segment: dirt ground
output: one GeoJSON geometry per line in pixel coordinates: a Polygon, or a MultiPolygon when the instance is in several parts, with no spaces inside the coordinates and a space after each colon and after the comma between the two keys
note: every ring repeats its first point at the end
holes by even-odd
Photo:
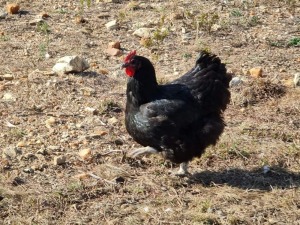
{"type": "MultiPolygon", "coordinates": [[[[156,0],[148,1],[91,1],[89,8],[86,1],[47,0],[43,1],[20,0],[20,13],[0,19],[0,224],[199,224],[300,224],[300,87],[293,87],[293,75],[300,71],[300,0],[261,0],[193,1],[189,0],[169,1],[156,0]],[[191,176],[181,178],[170,175],[178,166],[166,161],[159,155],[133,159],[126,156],[126,152],[138,146],[126,132],[124,122],[125,91],[127,78],[119,67],[125,54],[134,49],[154,63],[159,81],[163,83],[181,75],[193,66],[199,50],[206,49],[218,55],[227,65],[227,69],[243,80],[242,84],[231,88],[232,101],[225,113],[226,129],[216,146],[208,148],[202,157],[191,162],[191,176]],[[89,61],[90,68],[84,72],[61,75],[52,74],[51,70],[57,60],[65,55],[81,55],[89,61]],[[124,55],[115,57],[105,53],[110,41],[120,41],[124,55]],[[151,28],[153,36],[141,42],[132,32],[142,27],[151,28]],[[262,77],[252,78],[247,71],[257,67],[262,68],[262,77]],[[118,21],[118,28],[109,31],[104,24],[115,19],[118,21]],[[91,150],[91,154],[83,160],[78,153],[83,150],[91,150]],[[33,22],[44,11],[45,21],[38,23],[33,22]],[[60,165],[54,165],[57,156],[66,160],[60,165]]],[[[1,0],[0,7],[5,9],[6,1],[1,0]]]]}

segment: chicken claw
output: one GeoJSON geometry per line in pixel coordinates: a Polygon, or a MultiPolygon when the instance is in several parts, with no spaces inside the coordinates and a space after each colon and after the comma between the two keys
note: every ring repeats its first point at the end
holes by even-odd
{"type": "Polygon", "coordinates": [[[184,162],[180,164],[180,167],[178,171],[173,174],[176,176],[185,176],[189,174],[188,169],[188,162],[184,162]]]}
{"type": "Polygon", "coordinates": [[[141,148],[135,149],[129,152],[129,156],[133,158],[134,158],[145,155],[153,154],[157,154],[158,152],[157,150],[149,146],[145,147],[143,147],[141,148]]]}

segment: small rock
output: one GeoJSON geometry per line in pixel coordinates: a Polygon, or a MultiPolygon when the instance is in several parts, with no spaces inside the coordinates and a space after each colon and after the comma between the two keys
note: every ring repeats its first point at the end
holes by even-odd
{"type": "Polygon", "coordinates": [[[231,80],[229,85],[231,86],[229,87],[234,87],[239,85],[243,83],[242,79],[239,77],[233,77],[235,78],[231,78],[233,79],[231,80]]]}
{"type": "Polygon", "coordinates": [[[9,13],[7,13],[1,9],[0,10],[0,19],[5,19],[8,14],[9,13]]]}
{"type": "Polygon", "coordinates": [[[136,30],[135,30],[133,34],[133,35],[143,38],[150,38],[151,36],[151,29],[149,28],[140,28],[136,30]]]}
{"type": "Polygon", "coordinates": [[[1,77],[5,80],[12,81],[14,78],[12,74],[5,74],[1,77]]]}
{"type": "Polygon", "coordinates": [[[118,28],[118,25],[117,20],[112,20],[114,21],[111,21],[105,24],[106,28],[109,30],[114,30],[118,28]]]}
{"type": "Polygon", "coordinates": [[[262,77],[262,68],[258,68],[260,67],[256,68],[253,68],[249,70],[250,75],[255,78],[259,78],[262,77]]]}
{"type": "Polygon", "coordinates": [[[59,59],[52,69],[52,71],[58,74],[64,74],[72,72],[82,72],[90,67],[87,61],[79,56],[66,56],[59,59]]]}
{"type": "Polygon", "coordinates": [[[85,87],[81,89],[82,95],[86,96],[90,96],[96,93],[95,89],[89,87],[85,87]]]}
{"type": "Polygon", "coordinates": [[[65,164],[66,160],[66,157],[64,156],[58,156],[54,157],[54,165],[60,165],[65,164]]]}
{"type": "Polygon", "coordinates": [[[37,17],[39,18],[34,18],[34,19],[29,21],[29,25],[35,26],[36,25],[41,23],[45,21],[43,18],[37,17]]]}
{"type": "Polygon", "coordinates": [[[120,49],[121,48],[120,43],[121,42],[117,41],[115,42],[110,42],[108,45],[109,49],[110,48],[120,49]]]}
{"type": "Polygon", "coordinates": [[[17,14],[19,12],[20,6],[17,4],[13,3],[11,4],[7,4],[6,9],[9,14],[17,14]]]}
{"type": "Polygon", "coordinates": [[[86,23],[87,22],[83,17],[79,16],[78,16],[76,17],[75,18],[75,22],[78,24],[82,23],[86,23]]]}
{"type": "Polygon", "coordinates": [[[52,151],[57,151],[61,150],[61,147],[59,146],[58,146],[53,145],[49,146],[46,148],[52,151]]]}
{"type": "Polygon", "coordinates": [[[119,120],[115,117],[113,117],[107,120],[108,124],[113,125],[117,123],[118,121],[119,120]]]}
{"type": "Polygon", "coordinates": [[[22,141],[18,142],[16,146],[19,147],[24,147],[28,144],[25,143],[27,142],[22,141]]]}
{"type": "Polygon", "coordinates": [[[47,153],[46,149],[39,149],[36,153],[36,154],[47,155],[47,153]]]}
{"type": "Polygon", "coordinates": [[[120,49],[112,48],[108,48],[107,50],[106,48],[106,53],[107,53],[112,56],[117,56],[122,55],[122,51],[120,49]]]}
{"type": "Polygon", "coordinates": [[[5,148],[3,151],[2,157],[5,159],[11,159],[16,158],[16,157],[18,154],[22,154],[22,152],[19,148],[12,146],[5,148]]]}
{"type": "Polygon", "coordinates": [[[270,171],[270,167],[266,165],[266,166],[263,167],[263,173],[266,174],[270,171]]]}
{"type": "Polygon", "coordinates": [[[92,152],[90,148],[86,148],[88,149],[83,149],[79,151],[78,155],[84,160],[85,160],[89,157],[91,156],[91,152],[92,152]]]}
{"type": "Polygon", "coordinates": [[[23,172],[28,173],[34,173],[34,169],[30,168],[25,168],[24,167],[23,172]]]}
{"type": "Polygon", "coordinates": [[[55,117],[52,117],[48,118],[45,122],[47,128],[50,129],[56,122],[56,121],[55,117]]]}
{"type": "Polygon", "coordinates": [[[14,101],[17,99],[10,93],[5,93],[2,98],[4,101],[14,101]]]}
{"type": "Polygon", "coordinates": [[[121,139],[117,139],[113,142],[117,145],[123,145],[124,144],[122,140],[121,139]]]}
{"type": "Polygon", "coordinates": [[[51,58],[51,55],[48,53],[45,54],[45,59],[47,59],[51,58]]]}
{"type": "Polygon", "coordinates": [[[293,82],[294,82],[295,87],[300,86],[300,73],[296,73],[294,76],[293,82]]]}
{"type": "Polygon", "coordinates": [[[46,19],[50,17],[48,13],[44,12],[40,13],[39,15],[42,19],[46,19]]]}
{"type": "Polygon", "coordinates": [[[215,31],[213,32],[220,30],[221,29],[221,25],[217,24],[213,24],[211,28],[211,31],[215,31]]]}
{"type": "Polygon", "coordinates": [[[19,177],[15,177],[12,182],[13,187],[14,186],[18,186],[24,184],[25,182],[23,179],[19,177]]]}
{"type": "Polygon", "coordinates": [[[89,107],[87,107],[86,106],[85,111],[93,114],[93,115],[97,115],[99,111],[97,109],[89,107]]]}

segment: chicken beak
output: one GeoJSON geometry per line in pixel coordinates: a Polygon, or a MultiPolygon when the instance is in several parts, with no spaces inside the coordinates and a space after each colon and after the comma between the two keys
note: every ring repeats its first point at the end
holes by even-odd
{"type": "Polygon", "coordinates": [[[121,65],[121,69],[123,69],[129,66],[129,63],[125,63],[121,65]]]}

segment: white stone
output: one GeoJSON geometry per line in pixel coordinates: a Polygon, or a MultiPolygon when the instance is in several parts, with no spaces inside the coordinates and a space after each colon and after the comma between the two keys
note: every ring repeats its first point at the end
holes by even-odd
{"type": "Polygon", "coordinates": [[[6,12],[2,9],[0,9],[0,19],[5,19],[5,17],[9,14],[6,12]]]}
{"type": "Polygon", "coordinates": [[[217,31],[221,29],[221,25],[217,24],[214,24],[213,26],[212,24],[211,31],[217,31]]]}
{"type": "Polygon", "coordinates": [[[229,85],[230,87],[234,87],[239,85],[243,83],[242,79],[239,77],[233,77],[235,78],[231,78],[233,79],[231,80],[229,85]]]}
{"type": "Polygon", "coordinates": [[[269,172],[270,171],[270,167],[266,165],[266,166],[263,167],[263,173],[265,174],[269,172]]]}
{"type": "Polygon", "coordinates": [[[147,38],[151,37],[151,29],[149,28],[140,28],[136,30],[135,30],[133,34],[133,35],[143,38],[147,38]]]}
{"type": "Polygon", "coordinates": [[[87,61],[79,56],[66,56],[59,59],[52,69],[53,72],[60,74],[64,74],[72,72],[81,72],[89,68],[89,65],[87,61]]]}
{"type": "Polygon", "coordinates": [[[113,20],[105,24],[106,28],[109,30],[114,30],[118,28],[118,25],[117,20],[113,20]]]}
{"type": "Polygon", "coordinates": [[[16,147],[11,146],[6,148],[3,151],[2,157],[6,159],[11,159],[16,158],[17,155],[22,153],[20,149],[16,147]]]}
{"type": "Polygon", "coordinates": [[[11,74],[5,74],[1,77],[5,80],[6,80],[10,81],[14,79],[13,75],[11,74]]]}
{"type": "Polygon", "coordinates": [[[300,86],[300,73],[296,73],[294,76],[293,82],[294,82],[295,87],[300,86]]]}
{"type": "Polygon", "coordinates": [[[4,101],[14,101],[17,99],[10,93],[5,93],[2,98],[4,101]]]}

